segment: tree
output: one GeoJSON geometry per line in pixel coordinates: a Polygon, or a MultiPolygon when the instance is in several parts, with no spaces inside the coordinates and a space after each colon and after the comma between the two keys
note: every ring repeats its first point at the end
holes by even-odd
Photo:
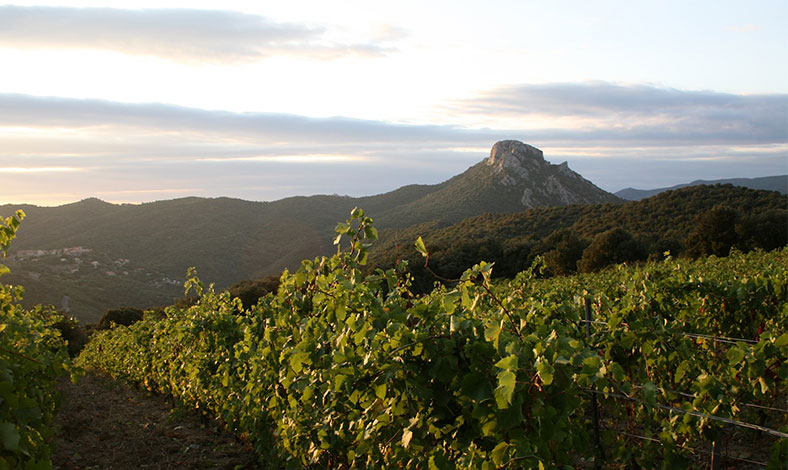
{"type": "Polygon", "coordinates": [[[711,255],[720,256],[727,256],[733,247],[740,247],[742,240],[737,226],[740,218],[739,213],[733,209],[723,206],[717,206],[699,215],[696,226],[689,236],[687,244],[687,254],[694,258],[711,255]]]}
{"type": "Polygon", "coordinates": [[[784,210],[771,209],[769,210],[746,217],[740,225],[738,231],[748,248],[761,248],[768,251],[783,247],[788,243],[788,211],[784,210]]]}
{"type": "Polygon", "coordinates": [[[126,307],[108,310],[100,320],[96,327],[97,330],[109,329],[112,324],[130,326],[138,321],[142,320],[144,312],[140,309],[126,307]]]}
{"type": "Polygon", "coordinates": [[[275,293],[279,286],[279,277],[275,276],[268,276],[264,278],[256,280],[247,280],[241,281],[228,289],[232,297],[238,297],[241,301],[244,309],[248,310],[253,306],[257,304],[258,300],[271,292],[275,293]]]}
{"type": "Polygon", "coordinates": [[[645,259],[647,255],[646,249],[641,242],[637,240],[628,232],[619,228],[614,228],[597,235],[583,253],[582,257],[578,263],[578,269],[582,272],[593,272],[612,264],[622,263],[641,260],[645,259]]]}
{"type": "Polygon", "coordinates": [[[568,275],[576,272],[578,268],[577,265],[589,243],[577,237],[573,231],[569,229],[562,229],[554,232],[543,241],[541,248],[542,248],[545,265],[549,275],[568,275]]]}

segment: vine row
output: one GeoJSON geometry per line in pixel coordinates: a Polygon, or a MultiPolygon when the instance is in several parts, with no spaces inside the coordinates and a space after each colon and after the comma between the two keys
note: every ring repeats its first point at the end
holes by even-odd
{"type": "MultiPolygon", "coordinates": [[[[622,424],[627,432],[657,440],[633,447],[620,433],[602,433],[609,466],[692,466],[691,453],[700,440],[713,440],[725,432],[720,423],[702,415],[712,415],[743,422],[761,420],[772,429],[786,430],[785,416],[743,405],[771,407],[784,401],[788,375],[788,308],[786,301],[788,250],[710,259],[693,263],[677,259],[633,268],[622,267],[599,274],[547,280],[537,279],[538,265],[507,282],[491,283],[492,264],[481,263],[467,270],[452,287],[436,287],[429,295],[413,296],[406,263],[388,271],[364,272],[366,251],[377,235],[370,218],[357,208],[337,229],[337,255],[304,261],[297,272],[282,274],[280,289],[247,310],[227,293],[217,293],[191,273],[186,287],[200,295],[199,303],[187,309],[168,308],[161,318],[151,314],[131,327],[117,327],[94,336],[78,363],[180,398],[185,402],[223,418],[231,429],[252,439],[264,462],[282,468],[564,468],[584,465],[595,452],[590,446],[589,387],[599,391],[606,423],[622,424]],[[588,337],[583,330],[583,302],[591,296],[600,326],[588,337]],[[753,338],[758,342],[721,343],[682,334],[753,338]],[[667,416],[659,404],[693,412],[667,416]],[[621,402],[614,393],[638,399],[621,402]],[[688,391],[692,397],[671,392],[675,389],[688,391]]],[[[765,442],[776,460],[787,451],[784,438],[765,442]]]]}

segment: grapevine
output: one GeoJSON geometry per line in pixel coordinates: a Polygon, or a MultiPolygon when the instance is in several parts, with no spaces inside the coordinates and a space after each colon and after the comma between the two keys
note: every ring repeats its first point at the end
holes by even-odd
{"type": "MultiPolygon", "coordinates": [[[[758,421],[760,408],[784,402],[788,379],[788,307],[785,296],[788,279],[788,249],[693,262],[672,259],[639,267],[621,267],[598,274],[546,280],[536,278],[537,267],[501,284],[490,281],[491,264],[481,263],[467,270],[453,288],[439,287],[426,296],[413,296],[406,263],[387,271],[365,272],[366,250],[377,237],[371,219],[358,208],[337,229],[337,255],[304,261],[295,273],[283,272],[279,289],[247,310],[227,293],[216,293],[192,275],[186,285],[201,292],[199,303],[187,309],[168,308],[164,319],[151,315],[129,327],[120,326],[96,335],[80,357],[78,363],[174,396],[205,411],[222,417],[235,432],[252,437],[263,461],[284,468],[434,468],[438,469],[557,468],[580,466],[594,456],[588,407],[591,393],[599,396],[603,411],[602,443],[609,465],[652,467],[689,465],[699,444],[724,437],[726,424],[703,416],[713,416],[743,423],[758,421]],[[590,336],[586,336],[583,309],[586,297],[591,299],[595,316],[590,336]],[[651,440],[634,447],[626,435],[640,435],[651,440]],[[726,344],[706,337],[748,339],[726,344]]],[[[768,415],[764,427],[785,433],[786,415],[768,415]]],[[[779,436],[771,441],[778,462],[785,440],[779,436]]]]}
{"type": "MultiPolygon", "coordinates": [[[[52,465],[50,458],[52,450],[53,424],[57,404],[56,379],[68,370],[68,355],[59,332],[53,327],[62,317],[50,309],[38,307],[25,311],[18,303],[22,294],[22,288],[0,284],[0,469],[22,468],[29,469],[51,469],[52,465]]],[[[14,216],[0,220],[0,252],[5,253],[25,213],[19,210],[14,216]]],[[[7,271],[6,266],[0,265],[0,275],[7,271]]]]}

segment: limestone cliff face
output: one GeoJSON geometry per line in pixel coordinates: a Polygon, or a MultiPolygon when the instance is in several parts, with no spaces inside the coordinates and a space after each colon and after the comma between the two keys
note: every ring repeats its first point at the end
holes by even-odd
{"type": "Polygon", "coordinates": [[[612,202],[618,200],[615,196],[602,190],[569,168],[566,162],[556,165],[545,161],[542,151],[530,145],[514,140],[508,140],[495,143],[486,162],[496,184],[518,192],[523,209],[545,206],[584,203],[612,202]]]}
{"type": "Polygon", "coordinates": [[[515,185],[519,182],[530,178],[532,174],[538,171],[547,164],[544,159],[542,151],[534,147],[515,140],[508,140],[506,141],[500,141],[494,144],[491,150],[490,155],[486,162],[488,166],[492,167],[493,173],[500,176],[500,183],[506,185],[515,185]]]}

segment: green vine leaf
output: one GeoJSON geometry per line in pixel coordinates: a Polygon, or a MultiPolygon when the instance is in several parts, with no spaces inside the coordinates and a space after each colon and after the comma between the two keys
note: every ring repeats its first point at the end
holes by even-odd
{"type": "Polygon", "coordinates": [[[495,399],[499,409],[504,409],[509,407],[512,402],[512,398],[516,385],[516,374],[510,371],[505,371],[498,374],[498,386],[494,392],[495,399]]]}
{"type": "Polygon", "coordinates": [[[0,422],[0,441],[2,444],[4,449],[10,451],[16,451],[19,447],[20,436],[19,432],[14,424],[6,422],[0,422]]]}
{"type": "Polygon", "coordinates": [[[418,237],[416,241],[415,242],[415,246],[416,250],[420,253],[426,258],[429,256],[428,251],[423,241],[422,237],[418,237]]]}
{"type": "Polygon", "coordinates": [[[544,385],[550,385],[553,381],[554,373],[555,371],[552,365],[551,365],[542,358],[538,358],[536,365],[537,372],[544,385]]]}

